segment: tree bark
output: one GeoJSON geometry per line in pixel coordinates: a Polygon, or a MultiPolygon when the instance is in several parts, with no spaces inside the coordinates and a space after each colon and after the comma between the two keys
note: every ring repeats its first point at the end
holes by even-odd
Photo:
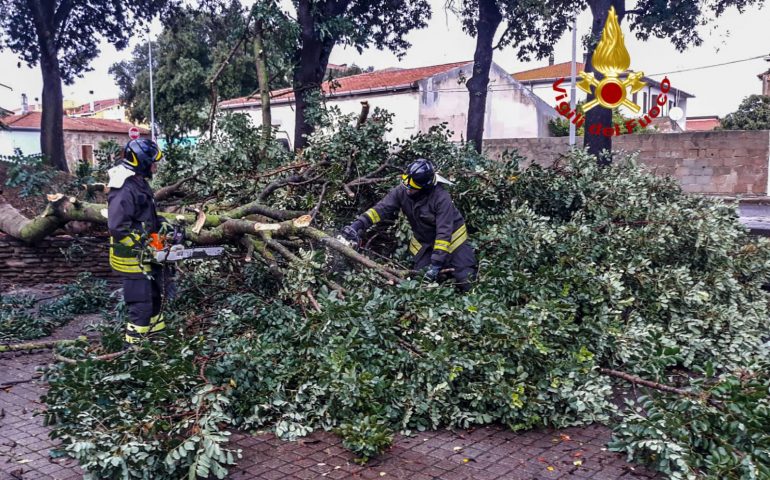
{"type": "MultiPolygon", "coordinates": [[[[584,145],[590,154],[594,155],[600,165],[609,165],[612,161],[612,137],[607,137],[601,134],[589,134],[589,126],[601,124],[603,128],[612,126],[612,110],[597,106],[585,113],[585,124],[584,145]]],[[[585,72],[593,72],[598,81],[605,77],[595,70],[593,64],[593,54],[596,45],[599,41],[611,6],[614,6],[618,17],[618,23],[622,22],[625,12],[625,0],[589,0],[589,6],[593,16],[591,32],[591,42],[585,72]]],[[[593,100],[596,96],[592,93],[587,96],[587,101],[593,100]]]]}
{"type": "Polygon", "coordinates": [[[297,55],[297,66],[294,73],[295,113],[295,122],[294,145],[295,150],[303,149],[307,144],[307,138],[315,129],[307,117],[307,109],[311,105],[314,94],[319,91],[323,80],[329,57],[337,39],[328,34],[322,39],[321,32],[317,30],[313,10],[317,9],[322,11],[324,18],[330,19],[343,13],[347,7],[349,0],[327,1],[315,5],[309,0],[300,0],[298,6],[298,21],[300,25],[300,35],[301,45],[297,55]]]}
{"type": "Polygon", "coordinates": [[[476,45],[474,56],[473,76],[469,79],[466,86],[469,92],[469,101],[466,137],[468,142],[473,144],[475,150],[481,154],[483,138],[488,84],[493,55],[493,40],[497,29],[502,20],[502,14],[495,0],[479,0],[479,15],[476,27],[477,32],[476,45]]]}
{"type": "Polygon", "coordinates": [[[48,341],[24,343],[4,345],[0,345],[0,353],[6,352],[31,350],[46,349],[51,349],[61,345],[69,345],[77,343],[79,341],[86,341],[88,337],[81,336],[76,339],[68,339],[48,341]]]}
{"type": "MultiPolygon", "coordinates": [[[[55,36],[57,28],[55,6],[56,2],[29,2],[29,7],[32,14],[40,51],[40,64],[43,81],[42,100],[41,130],[40,139],[41,151],[46,161],[59,170],[69,172],[67,161],[65,155],[63,131],[63,104],[62,79],[58,56],[58,49],[55,36]]],[[[59,12],[66,16],[66,12],[59,12]]]]}
{"type": "Polygon", "coordinates": [[[258,81],[260,93],[260,101],[262,117],[262,138],[266,145],[270,140],[272,133],[272,126],[270,97],[269,78],[263,39],[263,26],[261,21],[257,21],[255,32],[254,50],[258,81]]]}

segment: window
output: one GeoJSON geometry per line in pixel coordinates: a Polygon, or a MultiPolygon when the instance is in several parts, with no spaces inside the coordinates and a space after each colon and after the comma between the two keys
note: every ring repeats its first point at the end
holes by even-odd
{"type": "Polygon", "coordinates": [[[638,93],[639,92],[635,92],[634,94],[633,92],[633,97],[632,99],[633,103],[637,103],[638,93]]]}
{"type": "Polygon", "coordinates": [[[80,146],[81,159],[90,163],[93,164],[94,161],[93,146],[92,144],[85,144],[80,146]]]}
{"type": "Polygon", "coordinates": [[[645,92],[643,94],[643,111],[647,112],[646,111],[648,110],[648,94],[649,93],[645,92]]]}

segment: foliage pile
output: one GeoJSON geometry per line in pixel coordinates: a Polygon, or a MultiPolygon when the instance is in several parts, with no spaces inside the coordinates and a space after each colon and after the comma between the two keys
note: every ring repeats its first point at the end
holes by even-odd
{"type": "MultiPolygon", "coordinates": [[[[339,227],[382,195],[392,182],[351,183],[351,178],[389,178],[418,155],[432,157],[455,183],[451,193],[465,216],[480,259],[480,281],[469,294],[459,295],[450,287],[410,280],[381,288],[374,272],[347,268],[319,245],[287,240],[285,245],[300,250],[281,258],[282,277],[276,278],[267,262],[189,264],[181,276],[180,295],[168,308],[172,334],[162,346],[129,353],[112,362],[59,363],[50,373],[48,417],[67,454],[77,457],[94,478],[177,478],[183,471],[194,477],[208,471],[220,477],[230,462],[220,427],[270,428],[287,440],[324,428],[341,434],[345,445],[365,459],[387,448],[395,432],[500,422],[514,429],[585,424],[624,415],[615,447],[639,459],[652,458],[660,469],[687,479],[696,475],[756,478],[767,469],[767,378],[762,362],[768,352],[767,296],[761,288],[770,273],[770,244],[747,236],[732,207],[711,199],[684,195],[674,180],[652,176],[636,166],[632,158],[619,158],[612,167],[599,168],[594,158],[577,151],[548,169],[534,166],[521,173],[515,154],[500,163],[448,142],[445,128],[392,143],[380,140],[389,127],[389,116],[376,111],[370,121],[357,128],[348,118],[326,117],[301,157],[292,158],[276,149],[258,157],[259,133],[237,116],[222,123],[221,136],[190,151],[176,150],[160,179],[169,183],[191,172],[212,180],[195,188],[198,195],[222,206],[257,197],[277,208],[306,211],[324,199],[315,221],[328,231],[339,227]],[[608,367],[691,390],[684,397],[651,392],[628,412],[615,408],[608,367]],[[320,178],[304,183],[293,169],[275,170],[305,162],[320,178]],[[329,289],[329,279],[345,289],[329,289]]],[[[370,231],[371,244],[395,263],[406,261],[404,224],[397,222],[370,231]]],[[[119,349],[119,318],[97,352],[119,349]]],[[[95,353],[82,346],[68,348],[72,357],[95,353]]]]}
{"type": "Polygon", "coordinates": [[[19,188],[18,195],[23,198],[39,195],[43,193],[42,189],[48,186],[57,174],[43,165],[43,159],[41,155],[24,155],[21,151],[17,149],[14,155],[4,159],[10,164],[7,169],[5,186],[15,188],[19,188]]]}
{"type": "Polygon", "coordinates": [[[8,342],[40,338],[51,334],[53,330],[67,323],[74,315],[95,313],[100,311],[108,305],[110,301],[106,281],[94,278],[88,272],[79,275],[74,283],[64,286],[62,294],[52,301],[39,304],[34,295],[14,294],[0,296],[0,341],[8,342]]]}

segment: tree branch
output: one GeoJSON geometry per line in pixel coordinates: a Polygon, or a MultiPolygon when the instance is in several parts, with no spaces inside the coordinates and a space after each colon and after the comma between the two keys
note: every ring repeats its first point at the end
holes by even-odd
{"type": "Polygon", "coordinates": [[[611,369],[601,368],[598,370],[603,374],[625,380],[633,384],[637,384],[662,391],[688,397],[699,397],[697,393],[663,384],[643,379],[635,375],[611,369]]]}
{"type": "Polygon", "coordinates": [[[163,187],[159,189],[154,193],[154,197],[156,201],[164,201],[172,195],[183,185],[191,180],[195,179],[195,176],[189,176],[171,185],[163,187]]]}

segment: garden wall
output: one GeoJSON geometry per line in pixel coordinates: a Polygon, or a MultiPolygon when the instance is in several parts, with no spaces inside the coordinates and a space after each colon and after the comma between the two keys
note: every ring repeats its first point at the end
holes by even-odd
{"type": "Polygon", "coordinates": [[[76,240],[69,236],[51,237],[31,246],[0,233],[0,291],[4,291],[14,285],[25,286],[42,283],[70,283],[82,272],[90,272],[96,277],[117,280],[109,267],[108,238],[80,238],[76,240]]]}
{"type": "MultiPolygon", "coordinates": [[[[640,162],[656,174],[673,176],[678,179],[685,192],[724,195],[767,196],[770,189],[768,185],[768,172],[770,161],[770,131],[721,131],[660,134],[625,135],[613,138],[613,149],[639,153],[640,162]]],[[[484,150],[490,156],[499,156],[506,150],[517,149],[521,155],[541,165],[548,166],[569,150],[568,137],[484,140],[484,150]]],[[[579,137],[576,143],[582,147],[583,139],[579,137]]]]}

